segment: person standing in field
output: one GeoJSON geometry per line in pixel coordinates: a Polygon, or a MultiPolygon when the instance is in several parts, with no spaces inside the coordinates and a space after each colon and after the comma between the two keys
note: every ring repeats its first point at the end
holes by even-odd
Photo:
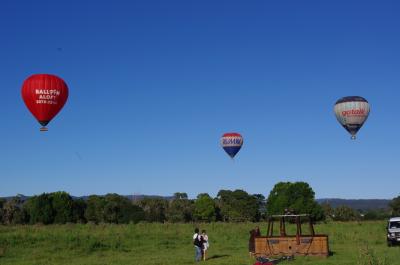
{"type": "Polygon", "coordinates": [[[255,239],[256,237],[261,235],[259,227],[257,226],[256,228],[251,230],[250,232],[249,245],[249,253],[250,257],[254,255],[255,251],[255,239]]]}
{"type": "Polygon", "coordinates": [[[251,229],[249,233],[250,233],[249,243],[248,244],[249,256],[252,257],[254,252],[255,252],[255,229],[251,229]]]}
{"type": "Polygon", "coordinates": [[[193,242],[195,249],[195,260],[196,262],[201,261],[202,255],[202,246],[203,248],[202,238],[200,234],[199,233],[199,229],[197,228],[195,228],[195,234],[193,236],[193,242]]]}
{"type": "Polygon", "coordinates": [[[206,258],[206,253],[209,247],[208,236],[206,232],[206,230],[202,230],[202,236],[201,234],[203,241],[203,259],[205,262],[206,258]]]}

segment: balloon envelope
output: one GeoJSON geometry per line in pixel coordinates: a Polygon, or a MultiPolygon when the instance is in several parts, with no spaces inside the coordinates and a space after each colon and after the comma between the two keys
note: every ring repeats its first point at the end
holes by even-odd
{"type": "Polygon", "coordinates": [[[370,111],[370,107],[368,102],[365,98],[358,96],[351,96],[347,97],[344,97],[340,99],[335,103],[334,110],[337,119],[342,126],[352,135],[352,139],[355,139],[355,136],[364,123],[367,119],[370,111]]]}
{"type": "Polygon", "coordinates": [[[227,154],[232,158],[234,158],[241,148],[243,144],[243,140],[242,136],[238,133],[225,133],[221,138],[221,145],[227,154]]]}
{"type": "Polygon", "coordinates": [[[26,105],[29,110],[42,126],[46,126],[59,112],[67,101],[68,95],[68,88],[64,80],[54,75],[46,74],[36,74],[27,78],[24,82],[22,88],[22,97],[26,105]]]}

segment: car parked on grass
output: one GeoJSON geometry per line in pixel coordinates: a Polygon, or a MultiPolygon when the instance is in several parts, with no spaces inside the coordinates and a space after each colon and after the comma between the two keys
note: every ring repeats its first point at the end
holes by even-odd
{"type": "Polygon", "coordinates": [[[394,217],[389,219],[387,227],[387,242],[388,246],[391,246],[395,244],[400,244],[400,217],[394,217]]]}

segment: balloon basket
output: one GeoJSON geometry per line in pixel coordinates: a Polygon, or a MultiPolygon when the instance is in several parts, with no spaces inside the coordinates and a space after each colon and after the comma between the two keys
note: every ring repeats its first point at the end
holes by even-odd
{"type": "Polygon", "coordinates": [[[45,132],[49,130],[45,127],[41,127],[40,130],[41,132],[45,132]]]}
{"type": "Polygon", "coordinates": [[[354,135],[352,135],[351,138],[351,140],[356,140],[356,136],[354,135]]]}

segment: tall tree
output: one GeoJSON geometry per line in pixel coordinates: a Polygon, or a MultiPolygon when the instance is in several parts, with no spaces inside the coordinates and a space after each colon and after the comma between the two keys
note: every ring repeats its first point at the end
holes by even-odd
{"type": "Polygon", "coordinates": [[[228,191],[230,190],[220,190],[217,196],[217,202],[219,213],[223,221],[235,222],[250,221],[256,221],[259,214],[259,204],[257,198],[253,196],[242,190],[228,191]]]}
{"type": "Polygon", "coordinates": [[[54,223],[60,224],[64,224],[68,222],[73,222],[73,199],[68,193],[60,191],[60,192],[51,193],[50,195],[52,206],[54,213],[54,223]]]}
{"type": "Polygon", "coordinates": [[[115,223],[119,224],[124,223],[135,222],[135,223],[144,219],[144,214],[143,210],[139,207],[135,205],[133,205],[131,201],[125,197],[117,194],[108,194],[105,196],[104,215],[105,221],[111,223],[115,223]]]}
{"type": "Polygon", "coordinates": [[[38,196],[34,196],[28,199],[25,204],[25,208],[27,211],[30,219],[30,223],[32,224],[39,223],[46,224],[50,224],[54,222],[54,215],[55,217],[54,211],[52,205],[52,199],[50,195],[51,194],[44,193],[38,196]]]}
{"type": "Polygon", "coordinates": [[[173,199],[169,202],[169,206],[166,210],[166,219],[170,222],[175,222],[173,223],[182,222],[188,222],[192,220],[193,218],[193,205],[192,201],[188,200],[188,197],[186,193],[175,193],[173,199]]]}
{"type": "Polygon", "coordinates": [[[18,196],[17,196],[5,202],[3,206],[2,213],[3,223],[6,224],[23,224],[27,222],[28,220],[27,214],[23,207],[23,203],[22,199],[18,196]]]}
{"type": "Polygon", "coordinates": [[[216,199],[217,209],[216,209],[218,220],[225,222],[229,221],[230,213],[232,210],[233,200],[232,195],[232,191],[228,190],[220,190],[217,195],[216,199]]]}
{"type": "Polygon", "coordinates": [[[282,214],[286,212],[284,211],[289,211],[300,214],[310,214],[314,220],[320,220],[324,219],[323,211],[321,207],[315,200],[315,194],[309,184],[304,182],[297,182],[293,183],[289,182],[281,182],[276,184],[270,193],[267,200],[267,211],[269,215],[282,214]]]}
{"type": "Polygon", "coordinates": [[[188,199],[188,197],[187,193],[181,192],[176,192],[173,197],[175,198],[173,199],[188,199]]]}
{"type": "Polygon", "coordinates": [[[104,207],[106,202],[105,201],[104,197],[99,196],[95,195],[92,195],[88,197],[86,204],[87,205],[85,213],[85,219],[89,222],[99,223],[104,221],[104,207]]]}
{"type": "Polygon", "coordinates": [[[195,220],[198,221],[208,222],[215,221],[216,219],[216,208],[214,200],[206,193],[202,193],[198,195],[196,200],[194,204],[194,211],[193,215],[195,220]]]}
{"type": "Polygon", "coordinates": [[[168,201],[164,199],[158,198],[145,198],[136,202],[138,206],[139,206],[144,210],[145,214],[145,220],[149,221],[150,222],[162,222],[166,221],[166,213],[168,206],[168,201]]]}
{"type": "Polygon", "coordinates": [[[87,205],[86,204],[85,200],[81,199],[76,199],[73,201],[72,210],[72,216],[73,222],[78,223],[86,223],[85,213],[87,205]]]}
{"type": "Polygon", "coordinates": [[[265,218],[266,212],[266,197],[261,194],[255,194],[253,195],[256,199],[259,211],[258,212],[256,219],[256,221],[260,221],[263,218],[265,218]]]}

